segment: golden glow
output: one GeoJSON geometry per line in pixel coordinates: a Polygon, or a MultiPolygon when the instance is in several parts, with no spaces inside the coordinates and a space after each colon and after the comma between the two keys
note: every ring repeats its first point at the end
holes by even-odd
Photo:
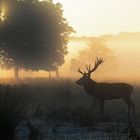
{"type": "Polygon", "coordinates": [[[63,4],[64,11],[64,15],[75,29],[77,34],[80,35],[86,35],[90,36],[93,35],[112,34],[116,34],[120,32],[125,31],[133,32],[140,31],[140,17],[139,19],[140,10],[139,5],[140,7],[140,0],[54,0],[54,2],[59,2],[63,4]]]}
{"type": "Polygon", "coordinates": [[[5,14],[3,10],[0,15],[0,18],[3,22],[5,19],[5,14]]]}
{"type": "Polygon", "coordinates": [[[6,18],[7,8],[7,4],[5,3],[1,3],[0,8],[0,19],[3,23],[4,22],[6,18]]]}
{"type": "Polygon", "coordinates": [[[3,9],[2,12],[0,14],[0,18],[2,22],[5,21],[6,17],[5,12],[3,9]]]}

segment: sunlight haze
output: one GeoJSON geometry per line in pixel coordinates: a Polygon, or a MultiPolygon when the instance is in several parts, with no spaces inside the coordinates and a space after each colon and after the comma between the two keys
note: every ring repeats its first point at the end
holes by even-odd
{"type": "Polygon", "coordinates": [[[54,2],[59,2],[63,4],[64,14],[64,16],[68,19],[69,23],[73,26],[77,33],[75,34],[80,35],[86,35],[90,36],[92,35],[111,34],[116,34],[123,31],[133,32],[140,31],[140,17],[139,19],[140,10],[139,5],[140,7],[140,0],[54,0],[54,2]]]}

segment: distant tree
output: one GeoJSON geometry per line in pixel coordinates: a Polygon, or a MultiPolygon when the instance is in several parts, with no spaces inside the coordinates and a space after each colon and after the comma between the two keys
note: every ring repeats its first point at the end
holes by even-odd
{"type": "Polygon", "coordinates": [[[105,61],[105,63],[103,67],[104,67],[103,69],[104,73],[106,71],[110,71],[110,69],[114,68],[116,64],[116,59],[112,50],[106,46],[105,41],[103,39],[99,38],[92,38],[88,43],[88,47],[78,53],[80,54],[75,58],[71,59],[71,69],[73,72],[77,72],[77,70],[80,66],[81,69],[85,69],[85,66],[91,64],[91,66],[93,66],[95,61],[96,57],[102,57],[105,61]]]}
{"type": "Polygon", "coordinates": [[[57,71],[60,66],[64,63],[64,57],[67,53],[67,49],[68,37],[73,30],[73,28],[69,26],[67,20],[63,16],[63,12],[62,5],[59,3],[54,4],[51,0],[44,1],[34,0],[6,0],[8,7],[5,13],[5,20],[1,21],[0,28],[0,49],[7,54],[3,56],[12,64],[10,67],[15,67],[15,77],[18,78],[18,72],[20,68],[27,70],[37,71],[41,70],[50,71],[57,71]]]}

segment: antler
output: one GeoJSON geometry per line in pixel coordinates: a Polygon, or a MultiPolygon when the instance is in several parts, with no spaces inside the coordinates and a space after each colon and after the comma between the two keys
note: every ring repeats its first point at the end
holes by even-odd
{"type": "Polygon", "coordinates": [[[82,74],[83,75],[84,75],[86,74],[79,69],[81,68],[78,68],[78,72],[82,74]]]}
{"type": "Polygon", "coordinates": [[[98,66],[104,62],[103,58],[99,58],[97,57],[95,61],[95,64],[93,69],[90,69],[90,65],[91,66],[90,64],[88,68],[86,65],[86,67],[88,71],[87,75],[88,74],[90,74],[95,71],[98,67],[98,66]]]}
{"type": "Polygon", "coordinates": [[[91,64],[88,66],[87,64],[86,67],[87,71],[89,72],[91,68],[91,64]]]}
{"type": "Polygon", "coordinates": [[[97,69],[99,65],[103,63],[104,62],[103,58],[99,58],[97,57],[95,61],[95,64],[93,69],[91,69],[91,65],[87,66],[89,65],[86,65],[86,68],[88,72],[86,73],[87,72],[82,72],[79,67],[78,72],[82,74],[83,75],[87,74],[88,75],[89,75],[97,69]]]}

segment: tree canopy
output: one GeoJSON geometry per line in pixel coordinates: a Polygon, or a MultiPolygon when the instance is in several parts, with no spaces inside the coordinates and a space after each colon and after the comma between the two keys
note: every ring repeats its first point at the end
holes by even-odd
{"type": "MultiPolygon", "coordinates": [[[[2,62],[6,62],[5,65],[9,65],[11,67],[17,66],[19,68],[23,68],[23,69],[36,71],[41,70],[49,71],[50,70],[55,70],[64,63],[64,57],[67,53],[67,49],[68,37],[73,30],[73,28],[69,25],[67,21],[63,16],[63,11],[61,3],[54,3],[50,0],[45,1],[31,0],[7,0],[3,3],[1,2],[4,6],[4,4],[8,6],[7,10],[4,15],[5,16],[3,21],[1,21],[0,28],[0,47],[1,51],[5,52],[3,57],[8,59],[2,62]],[[7,63],[7,60],[9,60],[10,63],[7,63]]],[[[1,13],[2,15],[2,10],[1,13]]]]}

